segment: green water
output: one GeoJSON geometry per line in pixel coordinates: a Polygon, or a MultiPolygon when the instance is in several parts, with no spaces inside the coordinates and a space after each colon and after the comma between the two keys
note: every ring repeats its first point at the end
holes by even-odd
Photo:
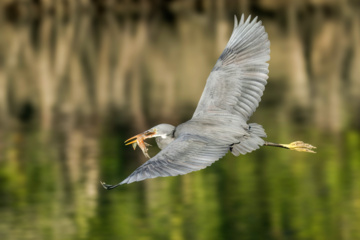
{"type": "MultiPolygon", "coordinates": [[[[69,160],[80,162],[70,163],[61,149],[64,143],[55,142],[52,136],[43,136],[36,131],[6,135],[5,149],[1,151],[5,158],[0,164],[1,219],[0,232],[3,239],[328,239],[360,239],[360,162],[360,135],[355,132],[348,132],[338,138],[330,135],[327,140],[317,141],[317,137],[308,137],[307,140],[318,147],[318,154],[305,154],[281,149],[263,148],[250,154],[236,158],[230,154],[206,169],[183,176],[153,179],[120,187],[111,191],[104,190],[99,183],[101,179],[113,184],[125,178],[144,158],[139,155],[141,160],[135,161],[130,148],[125,148],[122,143],[125,136],[104,131],[99,138],[98,157],[92,163],[75,157],[69,160]]],[[[79,155],[85,156],[88,152],[79,155]]]]}

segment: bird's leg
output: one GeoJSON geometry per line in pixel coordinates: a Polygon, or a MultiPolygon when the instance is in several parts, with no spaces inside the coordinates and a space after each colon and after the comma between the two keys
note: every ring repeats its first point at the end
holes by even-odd
{"type": "Polygon", "coordinates": [[[316,149],[316,147],[311,145],[312,144],[305,143],[301,141],[296,141],[289,144],[282,144],[267,142],[265,142],[264,146],[268,146],[279,147],[288,149],[297,151],[304,152],[317,153],[311,149],[316,149]]]}

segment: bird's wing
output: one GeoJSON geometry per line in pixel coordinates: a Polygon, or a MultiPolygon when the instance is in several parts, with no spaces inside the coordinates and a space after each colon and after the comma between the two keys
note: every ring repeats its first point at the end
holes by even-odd
{"type": "Polygon", "coordinates": [[[270,42],[261,21],[257,22],[257,16],[251,22],[249,16],[245,22],[243,14],[239,23],[235,16],[235,23],[233,31],[229,41],[210,74],[198,105],[194,113],[193,118],[203,117],[210,113],[222,113],[240,116],[246,121],[253,114],[259,103],[267,82],[268,75],[268,63],[266,63],[270,58],[270,42]]]}
{"type": "Polygon", "coordinates": [[[197,135],[182,135],[167,146],[155,156],[142,165],[123,181],[115,186],[107,185],[103,186],[110,189],[118,185],[140,181],[150,178],[173,176],[186,174],[187,173],[205,168],[225,155],[229,149],[229,145],[212,145],[210,140],[197,135]]]}

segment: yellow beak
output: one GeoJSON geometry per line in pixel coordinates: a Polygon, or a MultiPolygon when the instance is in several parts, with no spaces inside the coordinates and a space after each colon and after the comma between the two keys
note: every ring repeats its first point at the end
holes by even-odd
{"type": "Polygon", "coordinates": [[[129,145],[137,142],[137,138],[140,137],[141,137],[142,134],[139,134],[130,138],[125,141],[125,145],[129,145]]]}

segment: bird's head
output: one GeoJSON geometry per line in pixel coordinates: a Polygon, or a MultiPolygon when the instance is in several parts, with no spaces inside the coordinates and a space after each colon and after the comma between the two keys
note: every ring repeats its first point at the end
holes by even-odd
{"type": "Polygon", "coordinates": [[[138,139],[144,140],[148,138],[152,138],[157,137],[166,138],[173,135],[173,133],[175,129],[175,127],[169,124],[160,124],[144,132],[134,136],[125,141],[126,145],[128,145],[136,143],[138,139]]]}
{"type": "Polygon", "coordinates": [[[132,144],[133,148],[135,149],[138,144],[140,148],[141,148],[144,154],[148,157],[147,153],[147,149],[146,147],[148,144],[144,142],[145,139],[150,138],[160,138],[165,139],[169,137],[173,138],[172,137],[175,129],[175,127],[169,124],[160,124],[144,132],[134,136],[125,141],[125,144],[128,145],[132,144]]]}

